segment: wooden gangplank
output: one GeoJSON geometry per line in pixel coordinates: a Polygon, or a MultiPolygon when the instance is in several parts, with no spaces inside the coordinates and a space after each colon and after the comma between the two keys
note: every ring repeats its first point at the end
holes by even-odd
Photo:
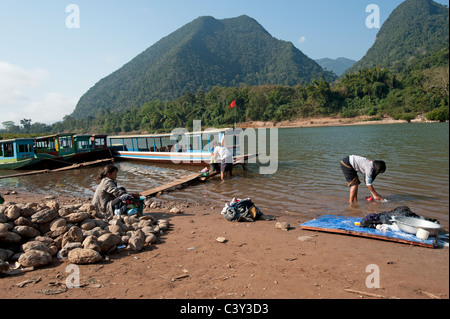
{"type": "Polygon", "coordinates": [[[8,175],[0,176],[0,179],[25,176],[40,174],[47,173],[59,172],[89,166],[96,165],[104,163],[113,161],[112,157],[107,159],[102,159],[90,162],[86,162],[82,163],[74,164],[70,166],[65,167],[56,169],[49,169],[39,170],[8,175]]]}
{"type": "Polygon", "coordinates": [[[195,173],[183,177],[177,180],[173,181],[169,183],[152,189],[141,192],[140,191],[141,196],[149,197],[150,196],[155,195],[161,192],[166,191],[172,188],[180,186],[184,184],[192,182],[200,179],[203,173],[195,173]]]}

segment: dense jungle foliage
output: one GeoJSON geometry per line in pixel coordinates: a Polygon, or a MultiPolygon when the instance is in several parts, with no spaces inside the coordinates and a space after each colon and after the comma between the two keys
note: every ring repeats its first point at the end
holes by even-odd
{"type": "Polygon", "coordinates": [[[53,132],[108,133],[125,133],[135,131],[166,132],[178,127],[192,128],[192,120],[201,120],[204,127],[222,127],[249,121],[270,121],[277,122],[302,118],[368,116],[369,120],[379,120],[386,116],[409,121],[421,115],[432,121],[447,121],[449,117],[449,8],[430,0],[406,0],[396,8],[382,26],[372,47],[365,56],[340,78],[331,75],[289,43],[275,39],[254,20],[246,16],[230,19],[217,20],[211,17],[201,17],[186,25],[148,49],[110,76],[102,80],[82,97],[74,113],[52,125],[33,123],[31,119],[23,119],[19,126],[10,121],[2,123],[4,127],[0,134],[40,134],[53,132]],[[162,85],[154,94],[164,93],[163,98],[146,96],[145,89],[158,84],[162,85]],[[227,108],[236,99],[237,108],[227,108]]]}
{"type": "Polygon", "coordinates": [[[77,120],[68,116],[60,123],[54,125],[55,131],[90,131],[110,133],[137,131],[146,131],[150,132],[169,131],[177,127],[192,129],[192,120],[200,120],[205,127],[222,127],[248,121],[272,121],[276,122],[301,118],[309,118],[331,116],[343,117],[370,116],[373,121],[386,116],[409,121],[420,115],[427,114],[427,120],[446,121],[449,117],[449,81],[448,50],[443,50],[426,58],[422,62],[400,74],[396,74],[387,69],[378,68],[364,69],[352,74],[347,74],[332,84],[323,79],[314,80],[312,84],[289,86],[273,85],[230,87],[215,87],[209,92],[198,91],[194,93],[188,92],[183,96],[173,101],[164,102],[155,100],[122,112],[100,111],[97,116],[82,120],[77,120]],[[231,108],[227,106],[236,99],[237,108],[231,108]]]}
{"type": "Polygon", "coordinates": [[[444,121],[449,120],[449,50],[442,50],[423,59],[418,63],[399,74],[395,74],[388,69],[379,68],[363,69],[355,73],[345,75],[335,82],[330,83],[323,79],[314,80],[312,84],[291,86],[273,85],[230,87],[215,87],[209,92],[198,91],[194,94],[189,92],[174,101],[163,102],[159,100],[150,101],[141,106],[119,112],[101,109],[96,116],[78,120],[70,116],[66,116],[63,121],[47,126],[39,123],[31,124],[31,121],[21,121],[21,126],[11,125],[2,133],[36,133],[35,128],[45,129],[39,133],[50,132],[76,132],[115,133],[137,131],[166,132],[178,127],[192,128],[192,120],[201,120],[204,127],[223,127],[246,121],[272,121],[277,122],[285,120],[331,116],[344,117],[369,116],[371,120],[378,120],[385,116],[409,121],[419,115],[426,114],[427,120],[444,121]],[[231,108],[227,106],[236,99],[237,108],[231,108]]]}

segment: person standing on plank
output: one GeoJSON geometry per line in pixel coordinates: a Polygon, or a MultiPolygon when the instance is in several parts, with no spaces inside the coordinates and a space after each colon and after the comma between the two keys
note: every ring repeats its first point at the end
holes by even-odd
{"type": "Polygon", "coordinates": [[[384,173],[386,169],[386,162],[378,160],[373,161],[368,159],[364,157],[354,155],[350,155],[341,160],[340,166],[343,172],[345,178],[350,188],[350,193],[349,202],[353,203],[357,202],[358,188],[359,184],[361,183],[358,177],[358,172],[365,175],[365,181],[366,185],[373,196],[374,200],[382,201],[383,199],[375,190],[372,184],[378,174],[384,173]]]}

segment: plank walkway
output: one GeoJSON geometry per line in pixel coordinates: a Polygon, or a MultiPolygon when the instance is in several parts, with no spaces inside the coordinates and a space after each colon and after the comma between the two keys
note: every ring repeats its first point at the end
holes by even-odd
{"type": "Polygon", "coordinates": [[[169,183],[152,189],[141,192],[140,191],[141,196],[149,197],[150,196],[158,194],[160,192],[166,191],[172,188],[180,186],[184,184],[192,182],[196,180],[198,180],[202,177],[202,173],[195,173],[183,177],[177,180],[173,181],[169,183]]]}
{"type": "Polygon", "coordinates": [[[70,166],[65,167],[56,169],[49,169],[39,170],[8,175],[0,176],[0,179],[25,176],[40,174],[57,172],[69,170],[89,166],[96,165],[104,163],[113,161],[112,157],[107,159],[103,159],[90,162],[86,162],[82,163],[74,164],[70,166]]]}

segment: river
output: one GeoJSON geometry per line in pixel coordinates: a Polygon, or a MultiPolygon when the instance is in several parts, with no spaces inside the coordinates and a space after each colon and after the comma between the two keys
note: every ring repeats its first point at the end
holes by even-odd
{"type": "MultiPolygon", "coordinates": [[[[234,197],[251,198],[261,211],[281,216],[286,214],[297,216],[303,220],[326,214],[338,214],[352,216],[359,216],[391,210],[399,206],[407,206],[418,215],[439,219],[442,225],[448,227],[449,221],[449,123],[410,123],[406,124],[361,125],[328,127],[294,128],[281,128],[276,131],[278,135],[278,153],[271,154],[272,164],[276,169],[273,174],[261,174],[259,170],[269,164],[249,164],[246,170],[236,167],[230,180],[223,182],[218,178],[164,194],[161,199],[183,199],[202,202],[213,202],[219,214],[222,206],[234,197]],[[360,174],[359,202],[351,207],[348,203],[348,189],[339,164],[341,158],[352,154],[364,156],[373,160],[384,160],[388,166],[386,172],[378,176],[372,186],[389,202],[383,203],[365,201],[365,196],[371,196],[360,174]]],[[[95,178],[101,167],[91,167],[77,170],[49,174],[0,179],[0,188],[31,191],[46,194],[54,194],[92,196],[97,185],[95,178]]],[[[159,165],[130,161],[121,161],[115,164],[119,167],[118,183],[131,191],[142,191],[165,184],[202,168],[197,167],[173,165],[159,165]]],[[[11,175],[12,171],[0,171],[0,175],[11,175]]]]}

